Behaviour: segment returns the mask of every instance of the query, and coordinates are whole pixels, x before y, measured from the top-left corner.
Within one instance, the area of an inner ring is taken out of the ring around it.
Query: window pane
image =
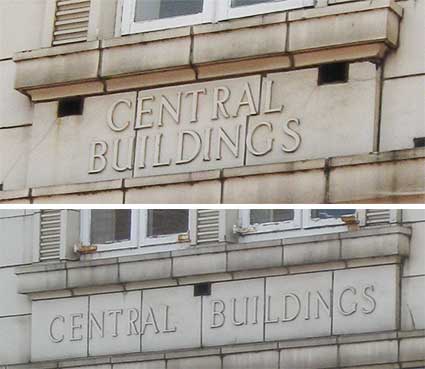
[[[131,210],[91,210],[91,244],[100,244],[117,242],[121,241],[130,240],[131,236]]]
[[[282,1],[280,0],[232,0],[231,6],[234,8],[235,7],[250,5],[251,5],[262,3],[271,2]]]
[[[316,209],[311,211],[311,217],[314,218],[322,219],[339,218],[344,215],[350,215],[355,214],[356,209]]]
[[[250,224],[257,224],[275,222],[289,221],[294,219],[294,210],[286,209],[256,209],[250,211]]]
[[[188,231],[188,220],[189,210],[148,210],[148,227],[147,236],[150,237],[165,235],[184,233]]]
[[[135,16],[135,21],[145,21],[193,14],[202,13],[204,0],[137,0]]]

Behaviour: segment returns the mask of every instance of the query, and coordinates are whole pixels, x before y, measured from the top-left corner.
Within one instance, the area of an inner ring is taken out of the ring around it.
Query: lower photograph
[[[74,209],[2,209],[0,213],[0,369],[53,369],[57,368],[106,369],[239,369],[425,368],[425,209]]]

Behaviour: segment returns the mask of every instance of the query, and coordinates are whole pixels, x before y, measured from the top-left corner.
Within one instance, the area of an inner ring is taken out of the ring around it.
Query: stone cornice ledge
[[[356,365],[352,366],[345,363],[345,355],[340,354],[347,348],[356,348],[362,344],[368,344],[370,348],[379,349],[379,360],[372,355],[366,367],[379,369],[386,368],[396,369],[407,368],[417,368],[424,365],[423,354],[423,346],[425,342],[425,330],[419,330],[408,331],[379,332],[373,333],[323,337],[281,341],[264,342],[243,344],[227,345],[220,347],[213,347],[194,349],[187,349],[172,351],[123,354],[102,356],[74,359],[68,359],[9,365],[5,365],[3,369],[62,369],[66,368],[97,369],[112,369],[114,365],[121,364],[144,363],[142,362],[158,363],[158,367],[162,367],[165,360],[196,357],[223,356],[233,354],[266,351],[284,352],[292,349],[305,350],[305,356],[313,352],[308,350],[320,347],[336,347],[339,353],[337,366],[326,366],[330,368],[360,368]]]
[[[19,293],[30,294],[36,299],[53,291],[55,296],[89,294],[95,291],[109,292],[135,289],[152,288],[156,286],[199,283],[206,280],[210,281],[240,279],[272,275],[296,274],[324,270],[333,270],[354,267],[392,263],[400,263],[402,258],[409,255],[410,236],[411,232],[410,228],[397,225],[366,227],[356,231],[247,243],[224,243],[191,247],[187,249],[174,251],[114,258],[80,261],[69,261],[57,263],[40,263],[16,268]]]
[[[371,0],[330,5],[322,8],[303,9],[261,15],[209,24],[139,34],[112,39],[18,53],[14,58],[17,68],[15,88],[31,97],[33,101],[43,101],[77,95],[90,95],[178,83],[184,83],[251,73],[291,69],[338,61],[377,60],[384,57],[388,47],[397,48],[400,19],[402,15],[402,8],[391,0]],[[234,41],[238,39],[238,47],[234,47]]]
[[[232,178],[271,174],[294,173],[308,171],[320,171],[324,173],[327,170],[331,171],[342,167],[377,165],[399,163],[408,160],[425,160],[425,149],[421,148],[414,149],[408,149],[366,154],[334,157],[323,159],[304,160],[291,162],[230,168],[219,170],[200,171],[191,173],[171,174],[158,176],[144,177],[104,181],[29,188],[17,190],[0,191],[0,202],[27,201],[43,197],[78,194],[98,193],[108,191],[128,190],[136,188],[184,183],[192,183],[217,180],[225,181]]]

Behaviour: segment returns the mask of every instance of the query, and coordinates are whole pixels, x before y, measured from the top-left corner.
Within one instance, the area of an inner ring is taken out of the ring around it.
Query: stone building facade
[[[389,1],[302,0],[210,0],[145,2],[140,0],[0,0],[0,202],[47,203],[249,203],[423,202],[425,189],[424,160],[425,115],[424,104],[425,71],[424,0]]]
[[[2,295],[0,306],[0,369],[129,369],[269,369],[368,368],[384,369],[425,367],[425,210],[149,210],[0,210],[0,288]]]

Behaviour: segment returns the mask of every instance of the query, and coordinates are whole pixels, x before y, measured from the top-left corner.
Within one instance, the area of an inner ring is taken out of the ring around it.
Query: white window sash
[[[286,0],[235,7],[231,8],[231,0],[204,0],[204,8],[202,13],[196,14],[179,16],[153,20],[135,22],[136,0],[119,0],[123,2],[122,9],[121,34],[125,35],[143,32],[186,26],[198,24],[215,22],[223,20],[237,18],[293,9],[315,6],[316,0]]]
[[[294,210],[294,218],[291,220],[279,222],[275,222],[255,224],[251,224],[250,219],[250,214],[251,210],[247,209],[245,210],[241,210],[239,214],[240,218],[240,222],[241,228],[239,232],[243,235],[248,235],[261,233],[282,231],[296,229],[301,227],[301,210]]]
[[[160,19],[136,22],[135,20],[136,0],[124,0],[123,6],[122,27],[122,35],[158,30],[169,28],[173,28],[205,23],[213,21],[215,12],[215,0],[204,0],[204,7],[202,13],[187,15],[166,18]]]
[[[221,20],[230,19],[274,12],[279,11],[283,11],[298,8],[306,7],[315,5],[316,0],[285,0],[274,2],[262,3],[242,6],[231,8],[231,0],[218,0],[217,18],[217,20]]]
[[[319,227],[332,226],[345,225],[345,222],[340,218],[330,218],[326,219],[314,218],[311,217],[311,211],[313,210],[305,210],[303,213],[303,222],[304,228],[312,228]],[[358,217],[357,210],[354,214],[354,216]]]
[[[96,244],[97,248],[97,252],[117,250],[130,249],[138,247],[138,242],[139,234],[138,230],[139,218],[139,211],[135,210],[131,210],[131,219],[130,240],[126,241],[113,242],[104,244]],[[85,209],[81,211],[80,223],[81,231],[81,241],[83,245],[91,245],[90,235],[91,233],[91,210]]]
[[[190,244],[190,228],[193,223],[193,217],[196,216],[196,211],[192,210],[189,210],[188,228],[189,228],[187,232],[165,235],[160,235],[153,237],[147,237],[148,223],[148,210],[141,210],[139,221],[140,235],[139,246],[143,248],[144,247],[167,244]]]

